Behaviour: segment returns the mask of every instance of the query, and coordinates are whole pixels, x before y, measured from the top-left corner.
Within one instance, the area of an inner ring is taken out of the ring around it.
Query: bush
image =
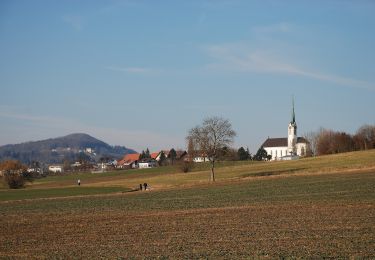
[[[4,178],[5,182],[8,186],[9,188],[14,189],[23,188],[25,183],[25,179],[24,177],[21,173],[15,172],[7,172],[9,173],[5,173]]]
[[[23,165],[22,164],[21,162],[14,160],[10,160],[0,163],[0,170],[3,172],[4,178],[5,183],[7,184],[9,188],[15,189],[24,187],[25,183],[26,180],[31,181],[32,180],[32,176],[28,173],[27,172],[27,167]]]
[[[194,165],[192,162],[189,162],[185,161],[181,163],[180,168],[184,173],[190,172],[193,169]]]

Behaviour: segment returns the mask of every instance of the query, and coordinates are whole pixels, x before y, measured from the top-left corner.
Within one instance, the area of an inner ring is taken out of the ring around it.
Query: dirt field
[[[15,219],[3,227],[3,236],[0,256],[16,257],[67,258],[165,258],[238,258],[259,257],[263,258],[286,257],[332,257],[336,258],[357,257],[375,257],[375,228],[374,224],[375,206],[367,204],[351,205],[323,204],[302,205],[296,204],[283,204],[271,206],[261,205],[212,209],[201,209],[181,211],[140,212],[136,213],[119,211],[99,212],[92,214],[38,214],[28,214],[24,216],[7,216]]]
[[[180,190],[123,193],[122,194],[50,199],[39,199],[24,201],[9,201],[0,203],[0,257],[31,258],[117,258],[135,259],[160,258],[196,259],[200,258],[221,259],[258,258],[263,259],[280,257],[293,258],[375,258],[375,172],[354,172],[352,173],[310,176],[291,176],[287,178],[280,178],[248,180],[233,184],[210,185]]]

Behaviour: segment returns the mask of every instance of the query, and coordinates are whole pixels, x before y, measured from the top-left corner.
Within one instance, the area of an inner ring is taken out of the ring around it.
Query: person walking
[[[79,178],[77,182],[78,186],[82,185],[81,184],[81,182]]]

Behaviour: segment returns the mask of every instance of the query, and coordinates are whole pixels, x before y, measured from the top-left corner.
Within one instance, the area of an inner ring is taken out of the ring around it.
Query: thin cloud
[[[322,73],[305,69],[289,62],[278,59],[272,56],[269,52],[257,50],[258,51],[250,51],[240,44],[234,44],[230,45],[213,45],[206,48],[207,53],[217,61],[207,65],[207,68],[211,70],[250,72],[258,73],[281,74],[285,74],[295,76],[299,76],[338,84],[362,89],[375,90],[375,86],[368,82],[347,77]]]

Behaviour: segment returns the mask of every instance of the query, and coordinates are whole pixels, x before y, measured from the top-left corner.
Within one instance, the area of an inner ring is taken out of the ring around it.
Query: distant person
[[[147,190],[147,183],[144,183],[144,190]]]
[[[142,191],[142,184],[139,184],[139,190]]]
[[[79,178],[77,182],[78,186],[82,185],[81,184],[81,182]]]

